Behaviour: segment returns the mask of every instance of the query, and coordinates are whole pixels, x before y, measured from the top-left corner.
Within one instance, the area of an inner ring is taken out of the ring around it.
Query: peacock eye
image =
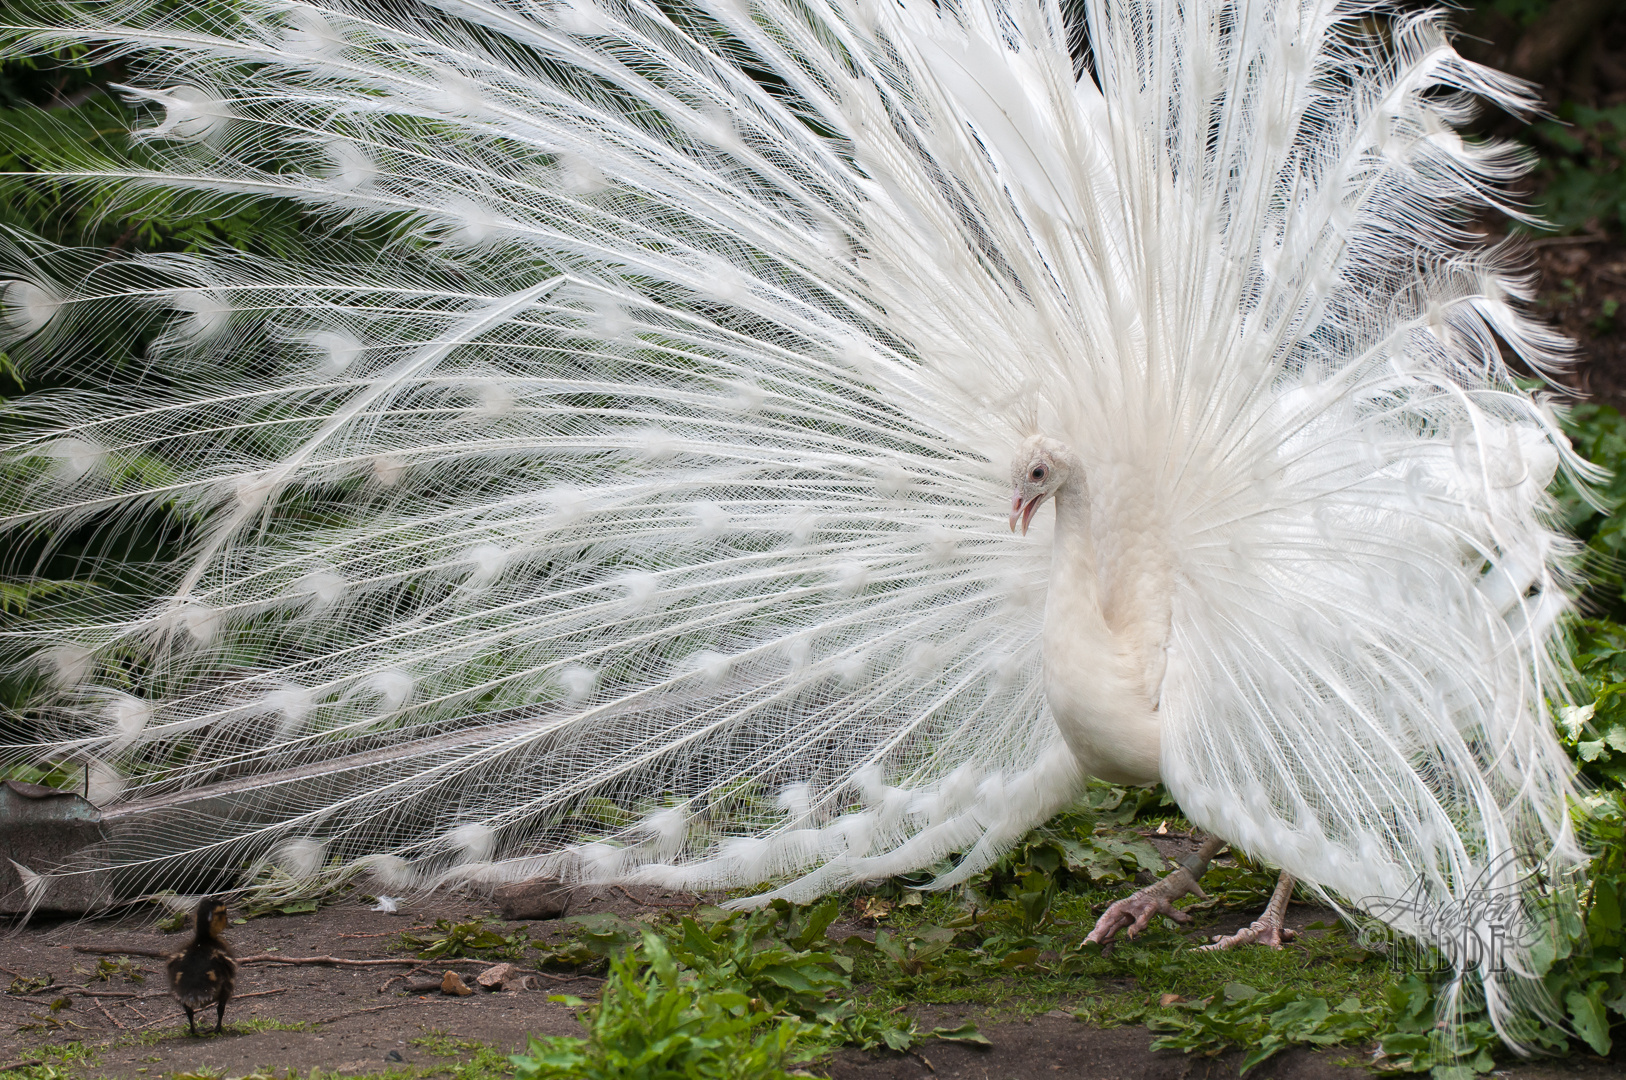
[[[1046,474],[1045,466],[1039,465],[1033,468],[1030,475],[1032,480],[1037,481],[1042,481]]]

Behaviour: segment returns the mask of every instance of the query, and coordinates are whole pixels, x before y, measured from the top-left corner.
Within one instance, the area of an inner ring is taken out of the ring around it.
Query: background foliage
[[[536,964],[609,966],[605,992],[585,1014],[582,1038],[538,1040],[512,1066],[522,1080],[559,1076],[781,1077],[835,1044],[905,1050],[927,1039],[977,1040],[974,1029],[920,1030],[904,1008],[926,1000],[1040,1011],[1084,999],[1080,1018],[1097,1023],[1146,1022],[1162,1047],[1206,1055],[1243,1045],[1248,1068],[1292,1044],[1374,1046],[1380,1067],[1453,1076],[1491,1069],[1501,1047],[1469,1001],[1457,1046],[1438,1039],[1439,988],[1424,970],[1409,969],[1337,925],[1283,952],[1202,953],[1174,947],[1197,940],[1169,920],[1107,954],[1078,942],[1103,905],[1164,863],[1146,835],[1185,826],[1161,792],[1128,792],[1098,784],[1078,807],[1031,836],[958,895],[921,894],[904,881],[802,910],[782,905],[748,917],[715,911],[647,928],[583,921],[572,942],[531,942],[478,927],[449,927],[433,941],[406,944],[445,954],[542,950]],[[1572,405],[1565,422],[1578,450],[1614,474],[1587,499],[1561,482],[1555,491],[1563,518],[1591,552],[1583,617],[1574,621],[1578,705],[1554,710],[1560,737],[1593,788],[1574,813],[1597,855],[1584,880],[1551,884],[1557,925],[1544,978],[1562,1016],[1532,1040],[1554,1051],[1572,1045],[1608,1055],[1626,1024],[1626,529],[1626,423],[1610,402]],[[104,252],[183,251],[219,246],[295,258],[313,224],[287,200],[120,194],[44,179],[40,171],[96,165],[124,152],[133,114],[112,89],[124,72],[62,55],[7,60],[0,72],[0,228]],[[1461,11],[1467,53],[1544,84],[1549,115],[1528,126],[1491,116],[1484,130],[1521,139],[1536,160],[1530,202],[1560,236],[1596,239],[1618,255],[1626,222],[1626,14],[1610,0],[1480,0]],[[91,522],[39,561],[17,552],[15,575],[0,580],[0,623],[27,620],[35,603],[123,587],[118,564],[84,563],[86,545],[120,545],[129,565],[167,557],[184,539],[187,522],[160,514],[107,528]],[[1273,876],[1240,861],[1211,870],[1200,915],[1256,909],[1268,893]],[[86,362],[142,376],[142,354],[155,329],[135,325],[82,344]],[[48,383],[25,375],[0,351],[0,395],[9,398],[75,379],[73,362],[57,366]],[[1619,331],[1606,299],[1584,345],[1602,357]],[[0,682],[0,708],[16,710],[29,687]],[[1568,282],[1542,302],[1560,307],[1578,291]],[[348,239],[364,254],[365,235]]]

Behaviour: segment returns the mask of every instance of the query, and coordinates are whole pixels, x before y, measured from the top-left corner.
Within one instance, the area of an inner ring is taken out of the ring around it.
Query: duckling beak
[[[1020,520],[1022,534],[1026,536],[1031,521],[1035,513],[1046,497],[1043,492],[1025,503],[1021,494],[1018,490],[1013,496],[1012,507],[1009,522],[1011,531],[1015,531]]]

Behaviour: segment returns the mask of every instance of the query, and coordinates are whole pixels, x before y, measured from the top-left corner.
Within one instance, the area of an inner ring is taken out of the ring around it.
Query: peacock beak
[[[1047,495],[1041,493],[1025,503],[1019,490],[1013,497],[1012,506],[1009,522],[1011,530],[1015,531],[1020,520],[1022,534],[1026,536],[1032,517]]]

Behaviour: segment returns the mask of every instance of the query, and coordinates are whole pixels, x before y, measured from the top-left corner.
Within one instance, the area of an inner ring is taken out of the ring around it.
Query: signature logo
[[[1428,893],[1420,877],[1402,897],[1364,897],[1356,907],[1382,923],[1363,925],[1358,940],[1363,949],[1388,953],[1395,963],[1404,963],[1410,970],[1432,966],[1439,970],[1504,972],[1508,955],[1524,955],[1543,937],[1541,925],[1527,898],[1535,894],[1539,882],[1536,873],[1515,876],[1520,867],[1512,855],[1492,863],[1448,900]],[[1421,945],[1427,954],[1413,952]]]

